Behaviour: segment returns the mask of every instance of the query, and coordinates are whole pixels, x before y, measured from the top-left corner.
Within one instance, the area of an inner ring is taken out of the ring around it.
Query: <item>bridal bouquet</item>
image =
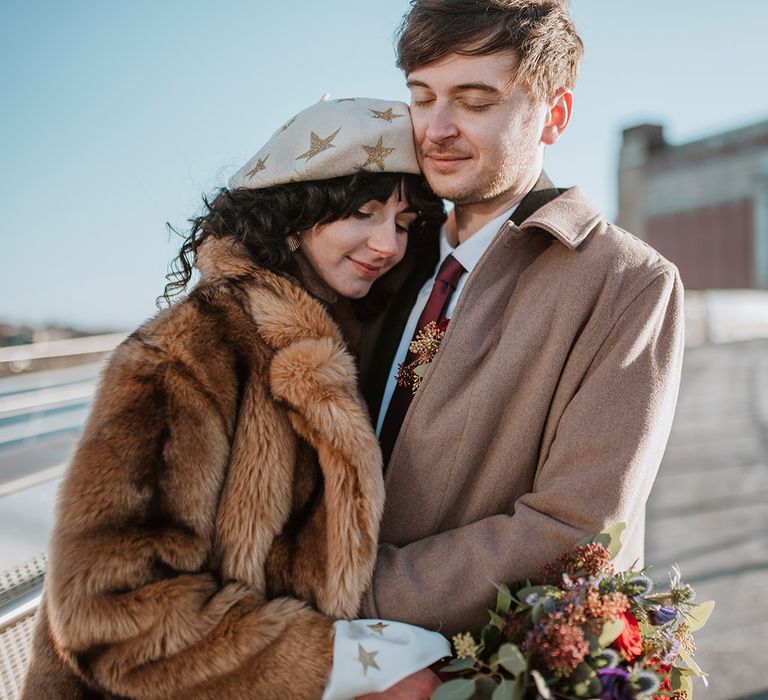
[[[457,658],[441,670],[459,676],[437,688],[431,700],[467,700],[471,698],[510,700],[597,698],[604,700],[660,699],[692,700],[692,676],[700,676],[706,685],[706,677],[693,659],[695,648],[692,634],[706,624],[715,602],[695,604],[692,586],[682,583],[677,566],[671,572],[669,590],[657,591],[644,569],[615,573],[611,561],[618,551],[623,523],[583,541],[546,567],[540,583],[498,587],[497,606],[477,640],[469,633],[457,635],[452,640]]]

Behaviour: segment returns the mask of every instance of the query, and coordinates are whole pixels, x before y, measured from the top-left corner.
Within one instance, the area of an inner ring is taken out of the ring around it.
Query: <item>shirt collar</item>
[[[503,224],[510,218],[517,205],[513,206],[486,224],[466,240],[453,248],[447,238],[445,227],[440,230],[440,259],[441,263],[450,253],[463,267],[470,274]]]

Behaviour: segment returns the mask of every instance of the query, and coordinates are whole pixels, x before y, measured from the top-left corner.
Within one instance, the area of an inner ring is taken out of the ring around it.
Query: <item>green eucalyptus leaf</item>
[[[696,676],[696,673],[690,669],[686,668],[682,668],[672,667],[675,669],[679,671],[681,675],[689,677]]]
[[[495,652],[501,642],[501,633],[499,629],[492,625],[487,625],[481,629],[481,642],[482,648],[486,654],[491,654]]]
[[[692,693],[692,682],[687,670],[679,669],[674,666],[671,670],[671,691],[685,691],[690,699]]]
[[[588,682],[588,695],[591,699],[599,696],[602,690],[602,686],[600,682],[599,678],[596,673]]]
[[[546,700],[551,700],[552,694],[543,677],[540,672],[536,670],[532,670],[530,674],[534,681],[538,694]]]
[[[460,673],[474,668],[475,664],[475,660],[471,658],[458,658],[452,660],[440,670],[442,671],[452,673]]]
[[[514,688],[513,692],[514,700],[524,700],[528,687],[528,683],[526,675],[522,674],[514,681]]]
[[[498,681],[490,676],[479,676],[474,679],[475,685],[475,698],[490,700],[498,685]]]
[[[705,625],[712,613],[715,605],[715,601],[708,601],[697,605],[687,610],[685,614],[686,624],[690,632],[694,632],[700,629]]]
[[[598,640],[601,647],[609,646],[612,643],[619,637],[623,630],[625,624],[623,620],[609,620],[604,623],[603,628]]]
[[[594,668],[587,663],[583,662],[575,669],[569,678],[573,682],[579,683],[583,682],[587,682],[596,676]]]
[[[530,607],[530,605],[526,603],[526,599],[532,594],[536,594],[539,598],[552,597],[560,598],[562,592],[559,588],[548,585],[539,585],[535,586],[527,586],[521,589],[517,593],[517,598],[523,606]]]
[[[639,628],[644,639],[652,635],[656,629],[656,627],[648,622],[638,620]]]
[[[431,695],[431,700],[468,700],[473,697],[475,690],[475,684],[473,680],[467,679],[456,679],[448,682],[438,687]]]
[[[515,700],[515,686],[514,682],[508,679],[503,679],[492,695],[492,700]]]
[[[489,610],[488,611],[491,618],[491,624],[501,629],[502,629],[506,626],[506,622],[504,618],[499,614],[493,611]]]
[[[573,684],[571,688],[573,693],[573,694],[579,698],[586,698],[590,697],[589,688],[589,681],[584,681]]]
[[[578,698],[589,698],[589,681],[583,681],[580,683],[575,683],[570,687],[574,695]]]
[[[502,583],[497,586],[498,594],[497,592],[496,612],[500,615],[506,615],[512,605],[513,597],[507,585]]]
[[[506,643],[501,645],[498,652],[498,660],[500,665],[511,674],[516,677],[527,669],[527,662],[524,656],[516,645],[510,643]]]
[[[702,676],[703,672],[701,669],[689,654],[681,647],[678,651],[678,655],[683,662],[694,674],[698,676]]]
[[[414,374],[422,378],[425,376],[427,371],[429,367],[429,363],[419,365],[413,370]]]
[[[546,613],[543,605],[541,602],[537,602],[533,607],[531,613],[531,619],[534,624],[538,624],[542,620]]]
[[[585,662],[579,665],[570,676],[569,680],[572,684],[573,693],[580,697],[590,698],[595,696],[593,690],[598,687],[598,695],[600,691],[600,684],[595,669],[589,664]]]

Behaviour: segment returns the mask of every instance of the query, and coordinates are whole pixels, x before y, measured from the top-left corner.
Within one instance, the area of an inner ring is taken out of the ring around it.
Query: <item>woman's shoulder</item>
[[[160,366],[172,365],[181,370],[186,367],[232,366],[232,362],[251,362],[259,342],[254,321],[247,312],[236,288],[226,283],[198,285],[185,296],[159,312],[136,329],[115,349],[108,364],[107,370],[145,371]]]

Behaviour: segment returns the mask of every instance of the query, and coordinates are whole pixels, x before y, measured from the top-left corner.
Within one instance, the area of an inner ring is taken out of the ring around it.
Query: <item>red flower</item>
[[[436,326],[437,330],[444,332],[446,331],[449,324],[450,319],[445,317],[443,317],[437,324]]]
[[[660,681],[659,691],[664,691],[665,695],[654,695],[652,700],[667,700],[671,691],[671,685],[670,666],[659,663],[650,665],[659,677]]]
[[[627,661],[631,661],[642,653],[642,637],[638,622],[634,615],[629,611],[623,611],[617,619],[624,621],[624,626],[622,632],[612,645],[616,650],[624,656]]]

